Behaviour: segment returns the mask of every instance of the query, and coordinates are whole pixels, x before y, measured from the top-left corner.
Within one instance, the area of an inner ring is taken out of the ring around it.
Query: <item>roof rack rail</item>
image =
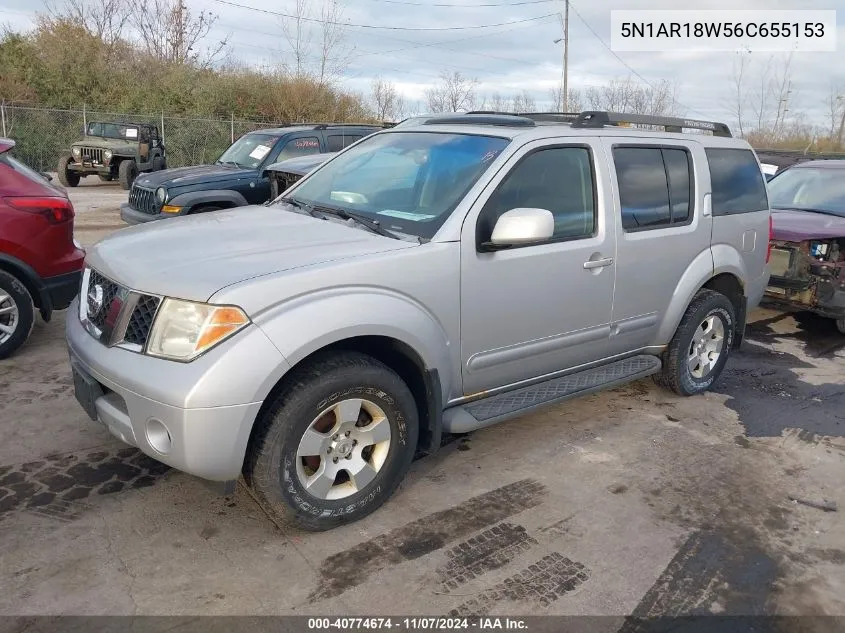
[[[585,111],[580,113],[572,123],[572,127],[579,128],[600,128],[610,125],[616,126],[629,124],[646,125],[661,127],[668,132],[681,132],[684,128],[711,131],[714,136],[733,137],[727,125],[723,123],[692,119],[654,115],[631,114],[601,111]]]
[[[331,128],[350,127],[382,127],[384,124],[376,123],[315,123],[313,124],[303,124],[306,125],[314,125],[314,130],[322,130]]]
[[[460,125],[490,125],[508,127],[534,127],[535,123],[530,119],[509,113],[505,113],[482,111],[473,111],[462,114],[457,113],[453,116],[435,117],[427,120],[422,124],[427,125],[455,124]]]
[[[517,115],[522,117],[529,118],[537,122],[562,123],[570,123],[576,120],[581,114],[577,112],[518,112]]]

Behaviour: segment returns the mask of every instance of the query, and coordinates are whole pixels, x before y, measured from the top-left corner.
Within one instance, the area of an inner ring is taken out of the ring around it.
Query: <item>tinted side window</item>
[[[690,220],[694,197],[692,163],[689,153],[683,149],[648,147],[615,147],[613,153],[619,188],[623,228],[627,231],[659,228],[676,224],[683,224]]]
[[[276,163],[290,158],[312,154],[320,153],[320,145],[318,137],[301,137],[287,141],[276,159]]]
[[[679,149],[669,149],[663,148],[662,153],[669,184],[669,192],[672,210],[672,223],[683,223],[689,219],[691,204],[693,197],[691,160],[689,153]]]
[[[671,224],[671,216],[668,181],[660,148],[617,147],[612,151],[617,175],[622,215],[622,222],[624,230],[632,230],[665,226]]]
[[[479,219],[477,236],[480,242],[489,240],[496,221],[504,212],[521,207],[548,209],[553,213],[555,220],[554,239],[568,239],[586,237],[593,235],[596,221],[593,166],[590,151],[581,147],[562,147],[540,150],[528,155],[508,174],[488,201]]]
[[[708,148],[706,152],[710,171],[712,192],[712,210],[714,216],[761,211],[768,210],[767,192],[763,175],[751,150]]]
[[[336,152],[350,145],[363,137],[363,135],[329,135],[327,138],[327,143],[328,151],[332,152]]]

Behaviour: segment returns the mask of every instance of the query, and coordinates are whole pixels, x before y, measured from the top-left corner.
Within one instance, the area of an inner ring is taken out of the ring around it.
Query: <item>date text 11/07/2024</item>
[[[462,617],[456,618],[434,617],[404,617],[400,618],[378,617],[318,618],[308,618],[308,631],[329,630],[351,631],[370,630],[393,630],[408,631],[419,630],[438,631],[461,630],[527,630],[527,625],[524,619],[504,617],[476,617],[470,618]]]

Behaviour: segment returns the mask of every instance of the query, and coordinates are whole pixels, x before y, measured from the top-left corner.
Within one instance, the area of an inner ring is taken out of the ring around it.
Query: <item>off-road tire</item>
[[[114,176],[111,174],[105,175],[101,174],[97,176],[99,177],[99,179],[104,182],[110,182],[114,180]]]
[[[152,172],[160,171],[166,168],[164,160],[161,156],[155,156],[152,161]]]
[[[688,307],[667,349],[661,356],[663,366],[661,372],[652,376],[658,385],[669,389],[682,396],[689,396],[699,394],[709,389],[722,372],[734,343],[736,326],[735,310],[729,299],[723,294],[709,290],[700,290],[695,296]],[[721,319],[725,334],[719,358],[710,373],[700,380],[691,375],[687,362],[688,352],[692,344],[694,332],[705,319],[712,315]]]
[[[80,179],[80,175],[69,170],[67,165],[72,162],[72,157],[69,155],[64,155],[59,160],[57,171],[58,178],[61,184],[66,187],[76,187],[79,183]]]
[[[244,476],[263,508],[279,523],[311,531],[321,531],[361,519],[377,509],[393,494],[408,470],[414,457],[419,433],[416,403],[408,387],[396,373],[374,358],[356,352],[345,352],[322,356],[293,371],[283,389],[274,396],[271,404],[257,421],[247,452],[244,469]],[[385,461],[375,478],[359,492],[338,500],[320,500],[304,490],[296,471],[296,454],[302,435],[316,417],[331,404],[349,398],[362,398],[377,404],[386,414],[391,430],[390,448]]]
[[[837,319],[836,322],[836,326],[839,332],[843,334],[845,334],[845,318],[841,318],[843,319]]]
[[[119,182],[122,189],[127,190],[131,189],[133,183],[138,174],[137,166],[134,160],[130,159],[126,159],[119,163],[118,176]]]
[[[30,336],[35,321],[35,311],[32,297],[22,282],[10,273],[0,270],[0,290],[9,295],[16,305],[18,312],[18,320],[16,328],[11,337],[0,344],[0,359],[7,358],[23,345]],[[0,323],[3,318],[0,314]]]

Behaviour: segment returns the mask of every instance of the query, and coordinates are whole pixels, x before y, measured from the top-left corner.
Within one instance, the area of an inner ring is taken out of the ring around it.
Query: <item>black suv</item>
[[[270,182],[264,167],[294,157],[329,152],[337,152],[364,137],[382,129],[380,125],[352,124],[312,124],[261,130],[248,133],[236,140],[213,165],[193,166],[169,169],[139,176],[131,188],[128,202],[121,205],[121,218],[129,224],[135,224],[196,213],[263,203],[270,198]]]

